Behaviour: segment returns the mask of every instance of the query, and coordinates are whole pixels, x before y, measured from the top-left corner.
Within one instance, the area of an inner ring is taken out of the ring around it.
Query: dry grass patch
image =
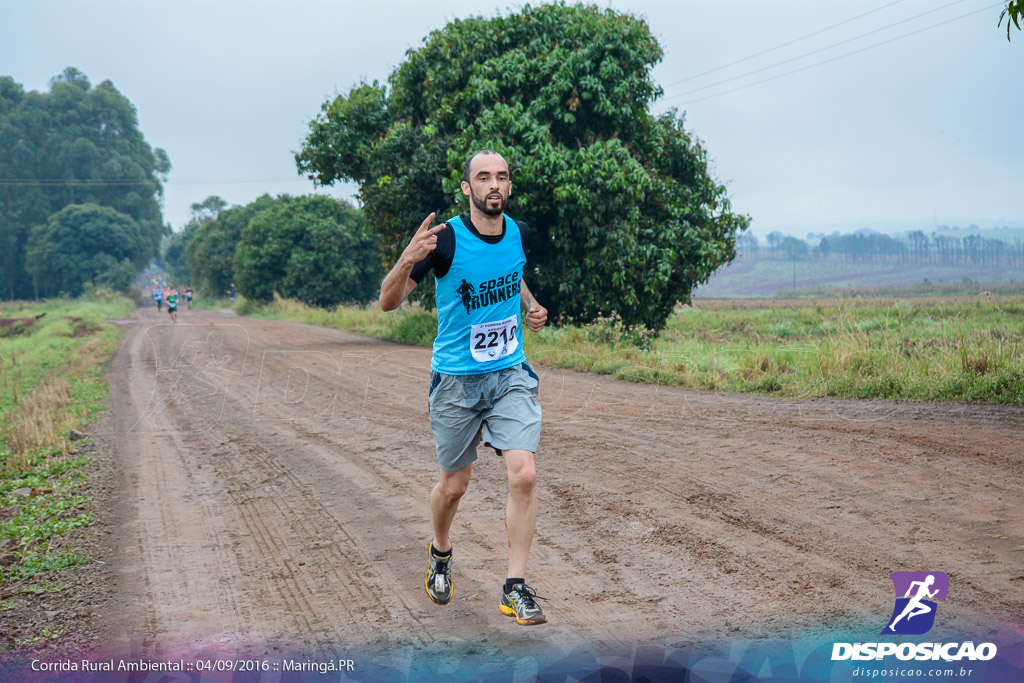
[[[21,457],[40,449],[50,449],[61,445],[62,435],[75,425],[79,418],[69,409],[71,402],[71,390],[67,381],[60,379],[42,384],[17,405],[6,426],[7,444],[12,456],[5,464],[6,472],[19,471],[23,463]]]
[[[86,416],[84,407],[74,405],[71,394],[71,382],[86,378],[89,372],[103,362],[106,356],[99,340],[90,340],[73,352],[66,365],[46,376],[26,398],[19,399],[15,392],[13,409],[7,416],[4,426],[5,440],[10,454],[3,462],[0,472],[7,475],[21,473],[33,466],[36,454],[40,451],[49,451],[63,456],[71,451],[67,437],[69,430],[80,424]]]

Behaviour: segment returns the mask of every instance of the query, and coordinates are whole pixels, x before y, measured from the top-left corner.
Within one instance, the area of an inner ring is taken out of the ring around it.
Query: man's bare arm
[[[417,283],[409,275],[415,263],[403,264],[400,260],[387,275],[381,285],[380,304],[383,311],[390,311],[399,307],[408,297],[415,288]]]
[[[416,287],[416,283],[410,276],[413,266],[424,258],[437,247],[437,234],[447,225],[443,224],[427,229],[436,213],[431,213],[420,225],[409,244],[403,252],[398,261],[382,282],[379,302],[383,311],[396,310]]]

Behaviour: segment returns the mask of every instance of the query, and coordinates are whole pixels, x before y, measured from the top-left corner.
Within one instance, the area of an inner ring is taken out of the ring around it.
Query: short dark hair
[[[473,159],[480,155],[495,155],[502,156],[499,153],[492,149],[482,149],[470,156],[466,161],[464,165],[464,181],[468,183],[470,180],[470,169]],[[506,165],[508,168],[508,163],[506,159]]]

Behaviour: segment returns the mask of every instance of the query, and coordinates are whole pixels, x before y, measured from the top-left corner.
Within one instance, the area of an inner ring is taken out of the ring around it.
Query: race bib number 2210
[[[515,352],[518,348],[519,344],[517,336],[518,326],[518,315],[514,315],[503,320],[478,324],[471,327],[470,342],[470,349],[473,359],[478,362],[488,362],[505,357]]]

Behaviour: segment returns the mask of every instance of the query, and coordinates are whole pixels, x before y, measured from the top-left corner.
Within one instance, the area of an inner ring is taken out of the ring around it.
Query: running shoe
[[[453,587],[451,569],[452,557],[442,558],[435,556],[431,542],[428,547],[428,553],[429,563],[425,578],[425,588],[431,600],[438,604],[447,604],[453,597]]]
[[[524,583],[515,583],[507,593],[503,590],[498,609],[505,615],[514,616],[519,625],[529,625],[546,623],[547,619],[540,607],[536,604],[535,599],[547,599],[538,595],[528,586]]]

